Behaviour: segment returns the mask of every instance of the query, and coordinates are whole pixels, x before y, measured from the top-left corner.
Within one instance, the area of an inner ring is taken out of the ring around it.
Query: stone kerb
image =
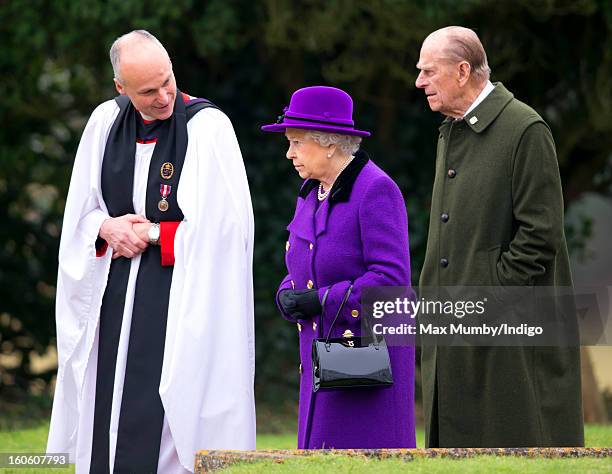
[[[269,461],[281,463],[291,458],[333,455],[355,457],[363,457],[377,459],[399,459],[407,461],[419,458],[437,458],[458,459],[471,458],[479,456],[518,457],[546,459],[563,458],[576,458],[593,457],[597,458],[612,457],[612,448],[437,448],[435,449],[359,449],[343,450],[335,449],[313,450],[275,450],[241,451],[202,450],[196,454],[195,467],[195,473],[206,473],[221,469],[237,463],[246,462]]]

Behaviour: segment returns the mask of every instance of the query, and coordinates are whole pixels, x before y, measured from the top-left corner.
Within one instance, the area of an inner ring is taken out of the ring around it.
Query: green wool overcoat
[[[564,210],[560,178],[554,143],[549,127],[534,110],[516,99],[501,83],[497,83],[493,91],[462,120],[445,119],[440,127],[426,256],[420,280],[420,287],[461,286],[571,286],[572,282],[563,225]],[[584,442],[582,414],[579,347],[458,347],[423,345],[421,367],[427,447],[511,447],[534,446],[582,446]]]

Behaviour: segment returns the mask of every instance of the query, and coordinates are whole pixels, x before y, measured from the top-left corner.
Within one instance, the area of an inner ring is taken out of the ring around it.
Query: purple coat
[[[361,294],[365,286],[410,286],[410,267],[406,208],[402,195],[395,182],[360,151],[336,182],[328,198],[319,205],[316,189],[318,181],[306,180],[299,194],[294,218],[287,228],[290,232],[285,254],[288,273],[278,290],[317,288],[320,301],[326,289],[330,288],[325,307],[324,328],[328,328],[349,285],[353,283],[353,290],[335,325],[332,337],[339,337],[348,328],[357,336],[361,333]],[[415,347],[389,347],[394,383],[391,388],[312,392],[312,340],[317,337],[321,316],[297,324],[300,342],[301,374],[298,429],[298,449],[341,448],[415,448],[414,395]],[[306,438],[310,422],[310,440]]]

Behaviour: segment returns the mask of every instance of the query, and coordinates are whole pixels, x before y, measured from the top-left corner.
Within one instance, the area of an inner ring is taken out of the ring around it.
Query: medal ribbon
[[[160,194],[164,200],[171,194],[171,187],[173,186],[166,184],[160,184]]]

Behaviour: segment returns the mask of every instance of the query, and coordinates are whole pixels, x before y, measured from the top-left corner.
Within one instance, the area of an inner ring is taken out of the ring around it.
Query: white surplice
[[[189,141],[177,193],[178,203],[185,218],[177,229],[174,246],[175,262],[172,279],[160,392],[165,414],[160,455],[160,473],[176,463],[176,453],[183,468],[193,471],[195,452],[199,449],[255,449],[253,289],[252,285],[253,217],[247,179],[239,147],[230,121],[221,111],[210,108],[198,112],[187,125]],[[100,309],[110,267],[111,249],[102,257],[96,257],[95,243],[101,224],[108,216],[100,188],[100,172],[107,137],[119,109],[112,99],[100,105],[93,113],[83,134],[76,157],[67,200],[60,246],[56,309],[59,367],[47,451],[69,453],[79,472],[88,472],[91,455]],[[110,465],[112,471],[126,359],[135,283],[140,257],[134,257],[131,264],[117,360],[110,428]],[[137,145],[133,199],[135,212],[144,214],[148,169],[154,145]]]

